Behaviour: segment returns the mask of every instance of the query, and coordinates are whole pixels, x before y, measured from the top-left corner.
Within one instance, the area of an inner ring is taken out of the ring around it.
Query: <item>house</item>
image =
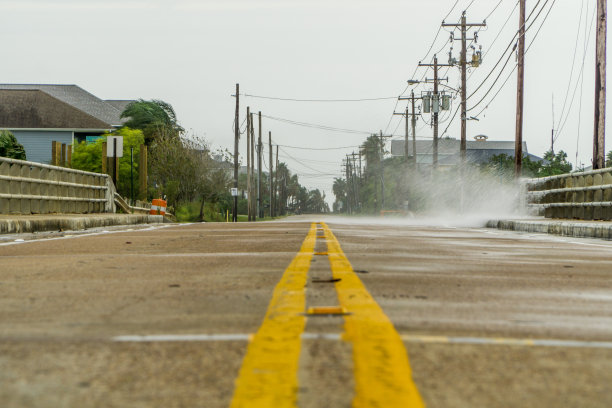
[[[76,144],[89,138],[96,138],[108,131],[121,127],[126,122],[120,116],[124,108],[132,101],[120,100],[102,100],[76,85],[28,84],[0,84],[0,129],[9,129],[24,147],[29,161],[49,163],[51,159],[51,142],[56,141],[68,144]]]
[[[487,136],[479,135],[474,138],[475,140],[466,140],[466,157],[468,162],[474,164],[479,164],[488,163],[491,157],[495,155],[506,154],[507,156],[514,157],[515,149],[515,141],[489,141]],[[451,167],[460,164],[460,140],[449,138],[443,138],[438,140],[438,165],[441,167]],[[426,166],[431,166],[433,162],[433,140],[416,140],[417,163]],[[405,140],[391,140],[391,154],[395,157],[403,157],[405,153],[404,150]],[[543,159],[528,153],[526,141],[522,145],[523,154],[528,156],[531,160],[540,161]],[[409,139],[408,146],[408,155],[413,157],[413,142]]]

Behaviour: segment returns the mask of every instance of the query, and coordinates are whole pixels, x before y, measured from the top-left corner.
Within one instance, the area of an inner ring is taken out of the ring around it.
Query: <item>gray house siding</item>
[[[38,131],[28,131],[12,130],[12,131],[19,143],[24,146],[27,156],[28,161],[44,163],[48,164],[51,160],[51,142],[56,141],[70,145],[73,143],[73,131],[46,131],[42,130]]]

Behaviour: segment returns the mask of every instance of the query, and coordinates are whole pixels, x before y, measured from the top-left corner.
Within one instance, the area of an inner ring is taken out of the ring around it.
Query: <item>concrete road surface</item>
[[[612,243],[477,229],[411,225],[409,221],[295,217],[279,222],[262,223],[167,225],[73,235],[19,236],[19,242],[0,240],[0,406],[6,408],[47,407],[423,407],[612,407]]]

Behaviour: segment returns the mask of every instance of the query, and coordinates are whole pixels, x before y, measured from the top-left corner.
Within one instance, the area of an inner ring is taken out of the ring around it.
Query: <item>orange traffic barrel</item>
[[[150,214],[153,215],[165,215],[167,204],[168,203],[164,200],[160,199],[154,199],[153,198],[152,203],[150,210]]]

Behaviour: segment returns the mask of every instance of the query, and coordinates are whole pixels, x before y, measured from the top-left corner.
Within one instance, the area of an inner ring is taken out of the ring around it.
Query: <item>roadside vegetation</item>
[[[107,135],[124,136],[123,157],[120,162],[118,192],[125,197],[130,197],[130,148],[134,147],[134,160],[133,177],[137,186],[139,178],[139,168],[140,144],[148,147],[148,189],[146,197],[138,197],[149,201],[154,198],[165,197],[168,203],[168,210],[174,214],[179,221],[189,222],[206,221],[225,221],[229,211],[231,217],[233,199],[229,191],[233,184],[233,156],[227,151],[219,150],[213,151],[205,139],[185,132],[178,122],[176,113],[170,104],[159,100],[138,100],[127,106],[121,116],[128,119],[123,127]],[[285,163],[281,163],[274,177],[278,176],[277,208],[279,216],[298,213],[330,212],[325,200],[325,195],[318,190],[310,190],[300,185],[297,175],[292,174]],[[106,138],[101,138],[93,143],[81,143],[75,147],[72,159],[73,168],[96,172],[102,172],[102,144]],[[240,193],[238,205],[239,214],[247,214],[247,201],[244,194],[247,185],[246,174],[240,174],[238,187]],[[262,179],[262,204],[265,215],[269,218],[269,202],[270,192],[267,172]]]

